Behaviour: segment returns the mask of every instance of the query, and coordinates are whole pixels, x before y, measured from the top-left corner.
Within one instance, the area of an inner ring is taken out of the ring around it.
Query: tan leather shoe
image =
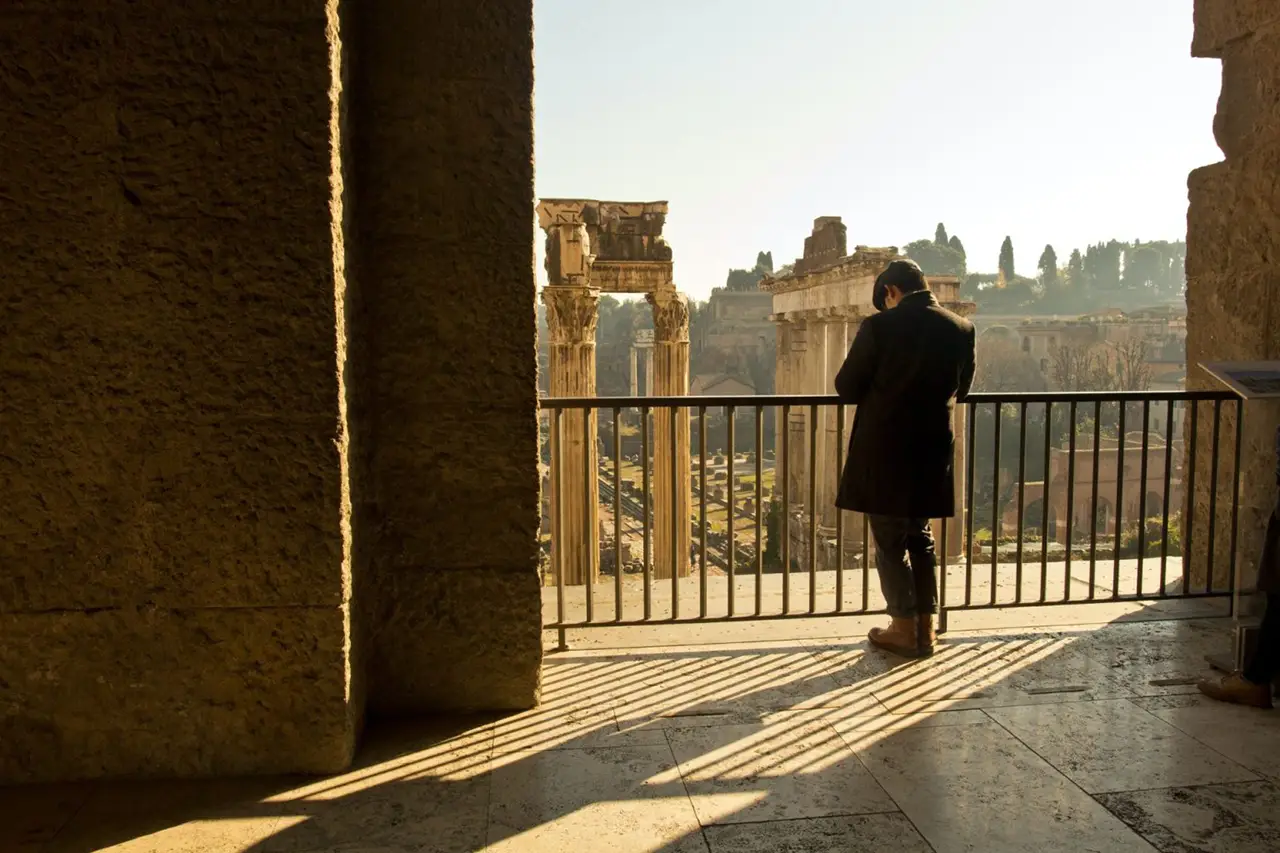
[[[1207,678],[1200,681],[1197,686],[1201,693],[1216,700],[1246,706],[1268,709],[1272,708],[1271,684],[1258,685],[1246,680],[1239,672],[1219,678]]]
[[[913,617],[903,618],[894,616],[888,629],[872,628],[868,635],[868,639],[873,646],[906,657],[917,657],[919,653],[917,630],[917,619]]]
[[[934,652],[937,639],[933,615],[926,614],[917,617],[917,657],[930,657]]]

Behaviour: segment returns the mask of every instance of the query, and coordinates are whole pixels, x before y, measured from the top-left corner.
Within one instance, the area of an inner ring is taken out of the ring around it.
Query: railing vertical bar
[[[670,409],[670,426],[668,452],[670,457],[668,496],[668,504],[671,517],[669,560],[671,575],[672,619],[677,620],[680,616],[679,586],[681,570],[686,564],[689,555],[680,556],[680,547],[682,527],[686,532],[690,520],[681,513],[682,501],[678,486],[679,481],[678,424],[681,408],[673,405]]]
[[[996,605],[997,598],[999,542],[1001,527],[1000,506],[1001,478],[1002,420],[1003,404],[1001,400],[994,402],[994,441],[995,447],[993,468],[992,515],[991,543],[992,549],[990,587],[990,605]]]
[[[1166,407],[1165,452],[1162,503],[1162,519],[1160,573],[1160,597],[1167,597],[1168,575],[1167,577],[1170,500],[1172,477],[1175,402],[1170,400]]]
[[[809,614],[815,613],[817,605],[817,552],[818,548],[817,525],[817,422],[819,409],[817,405],[811,405],[809,413],[809,459],[808,472],[809,476],[808,529]]]
[[[727,406],[726,413],[728,418],[727,431],[728,452],[727,457],[727,530],[728,534],[727,579],[728,592],[727,615],[735,616],[736,582],[736,526],[735,522],[736,504],[735,458],[736,452],[736,433],[735,429],[736,411],[735,406]]]
[[[641,408],[642,468],[642,482],[643,502],[642,513],[643,535],[643,612],[645,621],[652,619],[652,546],[651,523],[651,480],[649,451],[650,447],[649,430],[650,408],[645,406]]]
[[[869,608],[869,576],[871,569],[871,538],[869,517],[863,512],[862,517],[863,539],[863,553],[861,595],[861,611],[866,612]]]
[[[623,536],[621,490],[621,461],[622,457],[621,428],[621,409],[615,406],[612,411],[612,420],[614,440],[614,475],[613,479],[614,495],[613,507],[614,523],[614,543],[615,547],[614,568],[615,619],[620,622],[624,620],[623,601],[623,573],[622,544]]]
[[[941,520],[941,549],[939,578],[940,590],[940,596],[937,633],[946,634],[948,627],[947,586],[949,565],[948,552],[948,519],[945,515]]]
[[[755,406],[756,451],[755,456],[755,476],[756,480],[755,501],[756,510],[754,524],[756,562],[754,590],[755,605],[754,612],[756,616],[761,615],[763,602],[762,585],[764,565],[763,546],[763,498],[764,410],[762,406]]]
[[[784,404],[782,408],[781,441],[781,467],[782,475],[780,485],[775,481],[775,492],[780,491],[782,496],[782,511],[779,525],[781,540],[780,554],[782,559],[782,607],[784,615],[790,613],[791,572],[790,549],[790,500],[789,487],[790,465],[790,406]],[[775,457],[775,469],[778,461]]]
[[[589,523],[593,516],[593,483],[598,483],[599,472],[587,464],[593,455],[594,439],[591,428],[594,414],[594,410],[590,408],[581,409],[583,424],[583,458],[584,462],[583,481],[583,515],[584,523]],[[590,623],[594,621],[594,588],[596,579],[592,572],[593,564],[598,563],[599,553],[591,553],[598,538],[598,527],[594,529],[584,529],[584,563],[582,567],[586,609],[586,622]]]
[[[1078,413],[1077,402],[1071,401],[1069,411],[1068,469],[1067,476],[1067,495],[1065,513],[1065,553],[1064,602],[1071,602],[1072,567],[1074,520],[1075,476],[1077,419]]]
[[[972,600],[972,575],[975,556],[974,541],[974,517],[975,471],[976,425],[977,403],[969,403],[966,414],[967,438],[967,465],[965,493],[966,530],[964,607],[970,607]]]
[[[706,416],[707,410],[706,406],[699,406],[698,414],[699,422],[699,581],[700,599],[699,614],[704,620],[708,615],[707,535],[707,515],[708,489],[706,475],[706,456],[707,450],[706,431],[707,425]]]
[[[1042,479],[1041,514],[1041,566],[1039,603],[1047,602],[1048,547],[1049,531],[1050,488],[1052,484],[1051,473],[1052,456],[1051,452],[1052,420],[1052,402],[1045,402],[1044,425],[1045,440]]]
[[[1142,408],[1143,427],[1141,449],[1139,515],[1137,542],[1138,546],[1137,569],[1137,593],[1140,598],[1144,590],[1144,560],[1147,542],[1147,493],[1149,468],[1150,400],[1144,400]]]
[[[835,589],[836,603],[836,612],[841,613],[844,609],[844,557],[845,547],[844,524],[844,511],[836,507],[835,512],[836,569]],[[836,446],[836,470],[832,472],[835,479],[837,496],[839,491],[839,485],[844,465],[844,446],[843,439],[845,427],[845,406],[836,405],[836,419],[837,425],[835,438]]]
[[[1193,399],[1190,403],[1191,415],[1191,428],[1187,452],[1184,458],[1184,470],[1186,479],[1185,500],[1182,525],[1180,530],[1182,557],[1182,595],[1190,594],[1190,572],[1193,553],[1193,543],[1196,494],[1195,488],[1198,463],[1197,455],[1199,412],[1199,402]]]
[[[1025,497],[1027,422],[1028,403],[1024,400],[1020,406],[1019,450],[1018,471],[1018,504],[1016,516],[1017,531],[1016,550],[1016,580],[1015,603],[1021,604],[1023,599],[1023,573]]]
[[[1101,427],[1102,411],[1102,404],[1100,400],[1094,402],[1094,420],[1091,488],[1091,507],[1089,520],[1090,542],[1090,555],[1088,600],[1092,601],[1096,599],[1097,529],[1097,519],[1099,495]]]
[[[1219,486],[1219,461],[1222,400],[1214,400],[1214,420],[1212,438],[1211,478],[1208,514],[1208,534],[1206,556],[1206,576],[1204,593],[1208,594],[1213,591],[1213,573],[1215,558],[1215,545],[1217,524],[1217,497]]]
[[[563,471],[564,467],[560,452],[564,446],[562,438],[562,410],[558,408],[554,410],[551,430],[552,452],[553,503],[552,510],[554,516],[552,546],[552,562],[556,585],[557,623],[562,626],[566,622],[565,607],[564,565],[565,561],[563,507],[562,502],[564,490]],[[560,632],[561,647],[565,646],[563,628]]]
[[[1113,573],[1112,600],[1119,598],[1121,581],[1120,574],[1120,558],[1123,535],[1124,496],[1126,427],[1127,403],[1122,398],[1119,403],[1118,439],[1116,473],[1117,484],[1116,489],[1116,502],[1113,521]]]
[[[1238,397],[1235,404],[1236,416],[1236,425],[1233,484],[1229,574],[1229,587],[1232,616],[1236,616],[1236,594],[1240,587],[1236,578],[1238,536],[1239,530],[1239,510],[1243,430],[1243,399]]]

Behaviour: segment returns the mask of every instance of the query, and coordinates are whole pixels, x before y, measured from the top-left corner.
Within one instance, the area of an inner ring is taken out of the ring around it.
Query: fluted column
[[[690,423],[688,410],[654,409],[654,566],[656,579],[688,575],[691,543],[690,523],[692,512],[690,458]],[[689,310],[687,296],[672,290],[664,289],[647,294],[647,299],[652,307],[655,325],[652,370],[654,393],[658,396],[687,396],[689,391]]]
[[[638,362],[637,351],[634,345],[629,349],[630,375],[629,394],[633,397],[638,396],[639,385],[638,380]]]
[[[560,430],[556,431],[553,413],[551,487],[552,508],[558,508],[558,517],[553,519],[552,560],[568,585],[594,583],[598,575],[599,556],[597,451],[596,446],[596,415],[582,410],[567,410],[559,416]],[[595,340],[599,291],[593,288],[549,286],[542,291],[550,334],[550,397],[593,397],[596,393],[596,363]]]
[[[649,347],[642,350],[644,354],[645,396],[655,396],[655,386],[654,347]]]
[[[791,511],[796,512],[807,504],[807,449],[805,412],[802,407],[792,407],[788,421],[787,493]],[[792,321],[788,365],[788,394],[803,394],[808,390],[806,381],[808,370],[808,325],[805,320]]]

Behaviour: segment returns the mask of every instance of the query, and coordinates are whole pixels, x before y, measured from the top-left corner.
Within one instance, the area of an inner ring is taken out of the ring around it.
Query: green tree
[[[918,240],[907,245],[904,250],[905,255],[918,263],[926,275],[943,275],[963,277],[966,275],[966,265],[964,256],[947,245],[941,245],[931,240]]]
[[[1040,280],[1045,296],[1055,295],[1059,287],[1058,257],[1052,245],[1046,245],[1037,265],[1040,272]]]
[[[774,264],[771,252],[759,252],[757,258],[755,271],[760,271],[771,274],[774,272]]]
[[[963,258],[967,259],[966,251],[958,236],[952,235],[950,238],[949,244],[950,248],[958,253]]]
[[[1168,263],[1160,251],[1152,245],[1138,245],[1125,251],[1124,256],[1123,287],[1127,290],[1153,289],[1168,276]]]
[[[947,231],[943,223],[938,223],[935,234],[935,243],[939,246],[949,246],[950,242]]]
[[[1089,290],[1084,267],[1084,259],[1079,249],[1074,249],[1071,255],[1067,267],[1067,286],[1077,295],[1081,295]]]
[[[1016,278],[1015,265],[1014,250],[1011,237],[1006,236],[1002,245],[999,258],[999,270],[1002,275],[1005,282],[1011,282]]]

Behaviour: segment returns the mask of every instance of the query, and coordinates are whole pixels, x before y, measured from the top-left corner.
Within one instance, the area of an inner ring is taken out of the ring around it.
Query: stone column
[[[638,382],[638,362],[637,351],[634,345],[629,349],[630,377],[629,392],[632,397],[638,396],[639,383]]]
[[[819,499],[822,512],[820,523],[823,527],[833,531],[836,525],[835,497],[838,491],[840,472],[837,468],[844,439],[839,430],[839,407],[832,406],[826,410],[822,429],[824,441],[819,461],[824,477],[820,484]],[[845,314],[836,312],[824,325],[826,334],[826,369],[824,393],[834,393],[835,378],[847,354],[847,328]]]
[[[807,504],[807,450],[805,413],[801,407],[792,407],[787,425],[788,436],[787,483],[788,500],[793,513]],[[808,360],[807,356],[809,330],[805,320],[792,321],[788,362],[788,394],[802,394],[807,392],[806,381],[808,373]]]
[[[595,412],[566,410],[559,418],[561,428],[557,432],[552,414],[551,506],[559,512],[552,520],[553,536],[552,565],[562,572],[565,585],[594,583],[598,575],[599,556],[597,451],[596,446],[597,427]],[[591,397],[596,395],[596,363],[595,340],[599,291],[588,287],[547,286],[542,292],[550,334],[550,397]]]
[[[653,418],[654,474],[654,577],[670,579],[675,571],[680,576],[688,575],[691,543],[692,487],[690,468],[690,423],[688,410],[655,409]],[[652,360],[655,370],[651,372],[656,396],[687,396],[689,391],[689,310],[687,297],[673,290],[660,290],[647,295],[655,320],[655,337]],[[673,417],[675,425],[674,447],[672,432]]]
[[[644,354],[645,396],[655,396],[655,388],[654,347],[648,347],[642,350]]]

